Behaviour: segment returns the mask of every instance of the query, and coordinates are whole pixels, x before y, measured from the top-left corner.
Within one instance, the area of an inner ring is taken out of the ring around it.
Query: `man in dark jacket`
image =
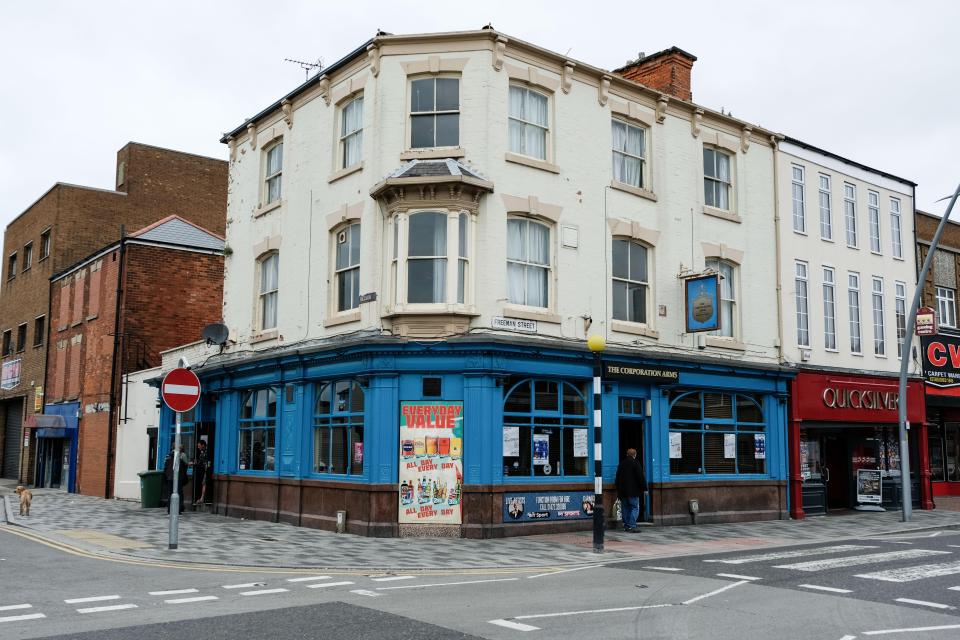
[[[637,449],[629,448],[626,453],[626,457],[619,464],[616,476],[616,485],[618,496],[621,502],[623,516],[624,530],[628,532],[636,532],[637,520],[642,502],[641,498],[646,490],[646,480],[642,464],[637,458]]]
[[[184,512],[184,486],[188,479],[187,463],[183,451],[183,446],[181,446],[180,462],[177,471],[178,482],[179,510],[180,514]],[[167,513],[170,513],[170,499],[172,495],[173,479],[173,471],[174,455],[172,450],[168,455],[164,462],[164,476],[165,484],[164,491],[167,497]]]

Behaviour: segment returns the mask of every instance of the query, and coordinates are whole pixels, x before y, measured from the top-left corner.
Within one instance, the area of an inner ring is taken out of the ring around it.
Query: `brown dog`
[[[20,504],[19,516],[29,516],[31,501],[32,503],[32,492],[27,488],[21,485],[16,487],[16,492],[19,496]]]

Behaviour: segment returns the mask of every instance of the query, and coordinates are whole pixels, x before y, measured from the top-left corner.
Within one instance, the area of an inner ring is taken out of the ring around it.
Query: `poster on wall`
[[[669,455],[670,459],[678,459],[682,458],[681,432],[671,432],[669,435]]]
[[[858,503],[863,504],[882,504],[882,483],[880,470],[876,469],[857,469],[857,481],[856,498]]]
[[[519,450],[519,427],[504,427],[503,432],[503,457],[517,457],[520,455]]]
[[[438,402],[402,402],[400,414],[399,523],[462,524],[461,504],[463,479],[463,427],[462,402]]]
[[[755,455],[755,459],[765,459],[766,455],[765,454],[766,449],[765,444],[765,434],[754,434]]]
[[[573,431],[573,443],[574,457],[583,458],[588,456],[588,445],[587,434],[588,430],[584,428],[583,429],[575,428]]]
[[[549,465],[549,434],[533,434],[533,464],[539,466]]]
[[[2,363],[2,376],[0,376],[0,388],[5,389],[12,389],[19,385],[21,374],[21,358],[8,361]]]
[[[736,458],[736,434],[724,434],[724,459],[732,459]]]
[[[592,518],[595,496],[593,492],[567,492],[563,493],[504,493],[503,510],[503,523],[511,523],[548,520],[562,520]]]

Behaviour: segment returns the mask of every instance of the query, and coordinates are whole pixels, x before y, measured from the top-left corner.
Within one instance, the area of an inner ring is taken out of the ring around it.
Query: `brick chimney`
[[[697,58],[691,54],[675,46],[651,55],[640,54],[639,58],[614,71],[618,75],[656,90],[686,101],[692,101],[692,95],[690,81],[692,67]]]

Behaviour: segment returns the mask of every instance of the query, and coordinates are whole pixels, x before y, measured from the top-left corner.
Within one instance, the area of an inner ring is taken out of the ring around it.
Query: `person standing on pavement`
[[[636,532],[637,520],[642,503],[641,499],[647,488],[643,465],[637,458],[637,449],[629,448],[626,453],[626,457],[620,463],[617,470],[615,482],[618,496],[622,505],[624,530],[628,532]]]
[[[203,440],[198,440],[195,458],[192,464],[193,472],[193,488],[194,506],[199,506],[204,504],[206,496],[207,482],[207,473],[209,465],[207,450],[207,443]]]
[[[184,451],[184,447],[181,444],[180,455],[180,462],[178,468],[178,480],[179,512],[183,513],[185,508],[184,501],[184,487],[188,478],[188,465]],[[172,497],[173,475],[173,468],[174,454],[172,450],[164,461],[164,478],[166,482],[167,504],[167,513],[170,513],[170,498]]]

